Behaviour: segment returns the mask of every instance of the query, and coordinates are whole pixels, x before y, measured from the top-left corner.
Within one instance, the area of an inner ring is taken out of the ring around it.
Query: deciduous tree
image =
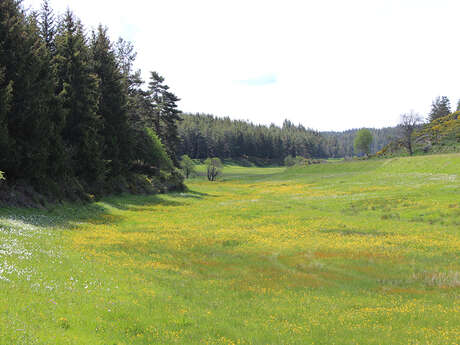
[[[221,161],[219,158],[215,157],[214,158],[210,158],[206,159],[205,163],[207,170],[207,177],[209,181],[215,181],[222,173],[223,166]]]
[[[184,174],[187,179],[192,175],[195,174],[195,165],[192,159],[187,155],[183,155],[181,156],[180,165],[182,170]]]
[[[367,129],[362,129],[358,131],[354,140],[354,147],[356,152],[366,154],[366,156],[370,154],[371,146],[373,139],[372,133]]]
[[[413,155],[413,147],[412,138],[413,134],[417,127],[422,121],[421,116],[413,111],[401,115],[400,120],[399,127],[401,131],[401,141],[403,145],[408,151],[409,155]]]

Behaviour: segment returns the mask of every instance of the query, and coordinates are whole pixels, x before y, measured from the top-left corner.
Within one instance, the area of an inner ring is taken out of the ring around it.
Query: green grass
[[[0,344],[458,344],[460,337],[460,154],[369,161],[342,162],[287,169],[226,166],[222,180],[212,183],[201,177],[188,181],[189,192],[157,196],[125,196],[108,198],[94,204],[61,206],[49,211],[6,209],[0,211]]]

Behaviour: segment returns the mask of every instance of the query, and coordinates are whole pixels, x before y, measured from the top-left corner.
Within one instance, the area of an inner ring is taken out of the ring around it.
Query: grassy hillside
[[[439,118],[431,122],[425,124],[416,130],[413,136],[414,152],[416,154],[430,154],[453,153],[460,152],[460,110],[451,114]],[[407,151],[402,144],[401,141],[393,141],[375,154],[379,157],[384,157],[408,155]]]
[[[157,196],[127,196],[107,199],[91,205],[59,207],[51,211],[2,209],[0,220],[0,344],[457,344],[460,337],[460,154],[314,165],[302,168],[263,168],[227,166],[222,181],[211,183],[199,177],[188,182],[190,192]]]

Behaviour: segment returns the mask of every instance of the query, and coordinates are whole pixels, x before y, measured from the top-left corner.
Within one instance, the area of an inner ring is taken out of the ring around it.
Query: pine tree
[[[179,166],[176,153],[180,139],[178,131],[177,123],[182,120],[180,116],[181,112],[177,108],[177,103],[180,99],[176,97],[173,93],[169,91],[169,87],[164,82],[164,78],[156,72],[151,72],[151,76],[149,86],[150,96],[152,103],[152,111],[151,111],[153,127],[165,146],[168,153],[176,166]]]
[[[441,96],[443,97],[438,97],[433,101],[431,110],[429,114],[429,118],[430,122],[439,118],[450,114],[451,113],[451,109],[450,100],[445,96]]]
[[[63,133],[66,144],[70,152],[71,166],[75,175],[96,189],[100,188],[105,177],[106,167],[101,154],[103,144],[100,135],[102,122],[100,117],[97,113],[99,93],[97,76],[92,73],[90,56],[81,24],[70,11],[67,11],[58,31],[56,39],[56,62],[58,77],[58,87],[66,114],[66,123]]]
[[[161,122],[163,97],[169,88],[168,86],[164,84],[164,78],[156,72],[151,72],[150,80],[149,85],[149,95],[151,102],[151,110],[147,125],[148,127],[152,127],[160,138],[163,139],[163,129],[161,125]]]

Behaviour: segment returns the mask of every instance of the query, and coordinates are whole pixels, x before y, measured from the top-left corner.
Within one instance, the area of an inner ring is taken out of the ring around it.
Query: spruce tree
[[[0,3],[0,66],[4,66],[3,71],[3,82],[0,88],[3,94],[3,99],[8,99],[7,108],[3,105],[1,130],[8,133],[8,149],[2,160],[2,164],[10,180],[24,179],[38,185],[47,178],[50,148],[51,130],[53,126],[51,106],[54,98],[49,62],[46,57],[46,50],[40,37],[36,15],[34,13],[26,17],[18,1],[6,0]]]
[[[131,143],[129,136],[127,117],[127,100],[126,89],[124,84],[123,75],[118,66],[115,52],[107,35],[107,29],[99,25],[97,32],[93,32],[91,47],[94,73],[99,77],[99,113],[103,120],[102,133],[104,144],[103,158],[109,162],[109,173],[112,177],[126,174],[131,154]]]
[[[99,93],[97,76],[92,73],[90,55],[81,24],[70,11],[67,11],[59,28],[56,38],[56,62],[58,77],[58,87],[66,115],[66,122],[63,133],[65,142],[70,153],[71,166],[75,175],[84,181],[95,190],[99,189],[105,177],[106,165],[102,158],[101,152],[103,145],[100,135],[102,123],[100,116],[97,114]]]
[[[0,166],[5,167],[6,163],[5,157],[6,159],[9,149],[8,140],[9,135],[8,130],[8,118],[7,118],[10,108],[11,99],[12,95],[12,82],[6,82],[5,73],[5,69],[0,66]]]
[[[54,56],[56,52],[55,38],[56,34],[56,25],[54,13],[52,9],[49,4],[49,0],[44,0],[41,7],[40,16],[40,31],[43,38],[46,46],[51,55]]]
[[[24,68],[23,57],[26,51],[23,38],[25,30],[24,25],[24,17],[20,9],[19,2],[12,0],[0,1],[0,104],[0,148],[1,152],[0,159],[1,169],[8,174],[9,178],[14,178],[15,173],[19,171],[19,165],[16,158],[18,153],[15,144],[15,133],[11,133],[10,122],[14,120],[15,114],[15,99],[20,91],[16,86],[17,79],[23,68]]]
[[[54,180],[59,179],[67,173],[66,163],[66,155],[62,140],[62,131],[64,124],[64,115],[61,103],[55,92],[56,88],[56,81],[52,66],[52,52],[49,50],[47,42],[41,37],[39,24],[35,15],[28,18],[28,34],[32,48],[31,52],[34,63],[30,65],[29,76],[33,78],[33,84],[30,84],[30,88],[23,90],[28,100],[33,101],[32,110],[22,128],[30,127],[24,139],[29,144],[25,147],[29,156],[26,161],[21,167],[27,171],[32,171],[39,172],[41,176],[35,176],[41,180]],[[30,156],[35,152],[36,157]]]

